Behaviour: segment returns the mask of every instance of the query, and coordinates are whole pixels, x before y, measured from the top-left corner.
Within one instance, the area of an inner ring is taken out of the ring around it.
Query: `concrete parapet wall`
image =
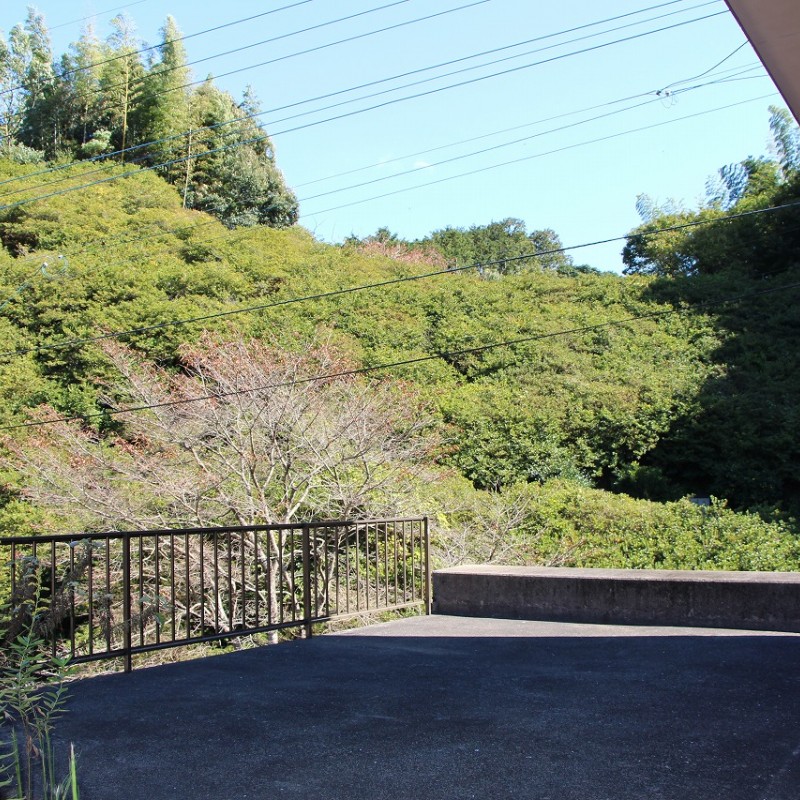
[[[611,624],[630,624],[709,627],[800,632],[800,573],[651,570],[630,570],[470,566],[438,570],[433,573],[433,612],[449,615]]]

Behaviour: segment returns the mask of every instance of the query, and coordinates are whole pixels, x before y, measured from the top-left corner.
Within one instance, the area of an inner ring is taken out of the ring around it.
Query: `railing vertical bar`
[[[267,535],[267,560],[266,583],[267,613],[267,625],[273,625],[273,604],[272,599],[274,594],[273,579],[273,546],[274,538],[269,532]]]
[[[389,552],[388,529],[388,522],[383,523],[384,539],[384,565],[383,588],[386,606],[390,604],[389,579]]]
[[[375,564],[374,568],[375,580],[375,608],[377,609],[381,607],[380,596],[381,575],[380,570],[380,523],[374,523],[374,560]]]
[[[322,533],[322,529],[315,529],[313,543],[309,532],[309,568],[308,572],[309,590],[309,619],[316,614],[318,606],[318,595],[319,583],[318,576],[319,560],[317,556],[317,549],[319,542],[319,538]]]
[[[111,539],[107,536],[105,539],[105,575],[106,579],[105,592],[105,601],[107,605],[107,618],[105,622],[106,650],[109,651],[112,649],[112,631],[113,609],[113,597],[111,585]]]
[[[338,533],[333,529],[330,539],[326,540],[325,553],[326,562],[325,573],[326,586],[325,589],[325,615],[331,614],[331,578],[335,579],[334,588],[334,594],[336,605],[336,613],[339,613],[339,549],[336,545],[338,540]],[[331,568],[331,559],[333,559],[333,568]]]
[[[259,565],[258,550],[258,533],[253,530],[253,567],[254,589],[254,619],[256,628],[260,627],[259,591]]]
[[[365,565],[365,610],[369,612],[370,606],[370,551],[369,544],[370,526],[368,522],[364,526],[364,537],[365,557],[364,561]]]
[[[292,622],[297,622],[297,544],[295,540],[297,537],[297,528],[292,528],[289,532],[289,567],[291,568],[289,574],[289,595],[292,599],[291,605],[292,615]],[[303,586],[303,576],[301,570],[300,579],[300,585]],[[301,540],[300,547],[301,555],[303,545]]]
[[[191,623],[190,618],[191,604],[190,551],[189,536],[188,532],[184,534],[185,564],[185,631],[184,640],[191,638]]]
[[[393,584],[394,586],[393,601],[394,605],[399,603],[398,594],[398,531],[397,529],[398,525],[396,521],[393,525],[393,534],[392,538],[393,546]]]
[[[139,534],[138,539],[139,546],[138,549],[139,562],[138,567],[138,592],[137,590],[138,600],[136,606],[138,611],[139,625],[139,644],[144,646],[144,550],[144,537]]]
[[[88,550],[87,555],[88,561],[87,584],[88,606],[88,624],[89,628],[88,637],[88,653],[90,656],[94,654],[94,581],[93,576],[94,554],[93,542],[87,542],[87,546]]]
[[[175,642],[177,633],[177,606],[176,583],[175,573],[176,569],[176,536],[174,533],[170,535],[170,569],[171,605],[171,641]]]
[[[429,615],[432,613],[432,590],[431,571],[430,548],[430,534],[429,519],[426,515],[423,520],[424,551],[425,563],[424,577],[425,581],[425,600],[426,614]]]
[[[213,534],[213,549],[214,547],[213,563],[214,577],[213,581],[214,593],[214,610],[215,632],[220,633],[219,614],[219,551],[218,534],[215,530]]]
[[[411,549],[410,553],[411,559],[411,598],[412,602],[417,600],[417,583],[416,579],[417,569],[416,565],[417,539],[416,527],[415,524],[411,526]]]
[[[154,595],[155,611],[156,615],[155,636],[156,644],[160,644],[161,640],[161,605],[160,582],[160,539],[158,534],[154,535],[154,576],[155,582]]]
[[[402,561],[402,587],[404,602],[408,599],[407,579],[408,559],[408,534],[407,525],[404,521],[402,529],[402,539],[401,543]]]
[[[360,561],[359,525],[356,521],[356,530],[354,555],[356,571],[356,611],[361,611]]]
[[[228,604],[227,621],[229,630],[233,630],[234,606],[233,573],[232,556],[232,531],[226,531],[227,547],[227,568]]]
[[[127,534],[123,536],[123,598],[124,658],[125,672],[132,672],[132,655],[131,650],[132,646],[131,613],[130,556],[131,550],[130,539],[130,535]]]
[[[311,582],[310,532],[310,528],[308,524],[303,524],[301,530],[302,560],[303,568],[302,573],[304,629],[306,638],[312,637],[311,613],[312,609],[311,602],[312,580]]]
[[[349,532],[345,532],[345,587],[344,585],[345,597],[346,613],[350,614],[350,583],[351,579],[350,572],[350,540]],[[339,607],[337,602],[337,609]]]
[[[63,587],[62,592],[68,588],[69,594],[69,627],[70,657],[75,658],[75,616],[75,548],[70,542],[69,549],[69,573],[71,586],[67,587]],[[52,573],[55,573],[56,563],[55,557],[56,551],[54,546],[51,551],[52,565]],[[55,650],[56,640],[55,629],[53,632],[53,645]],[[54,602],[56,596],[51,596]]]
[[[201,532],[198,536],[199,542],[199,589],[200,611],[200,634],[203,635],[205,631],[205,560],[204,536]]]
[[[322,609],[318,609],[318,613],[323,616],[330,616],[330,582],[332,573],[331,566],[331,537],[334,535],[331,527],[326,527],[325,531],[324,548],[324,573],[323,596],[323,605]]]
[[[246,561],[245,532],[241,530],[240,539],[240,547],[241,575],[241,589],[240,593],[241,599],[240,603],[241,609],[241,622],[243,631],[247,628],[247,597],[246,576],[247,568]]]
[[[409,569],[410,591],[410,597],[411,601],[416,601],[416,529],[415,524],[410,525],[409,540]]]
[[[284,531],[278,530],[278,540],[279,544],[278,551],[278,571],[277,580],[278,584],[277,588],[278,604],[277,602],[280,624],[284,623],[284,604],[280,598],[282,593],[284,576],[284,560],[283,556],[285,544],[284,539]]]
[[[56,543],[52,541],[50,549],[50,591],[51,605],[56,599]],[[51,644],[51,649],[53,657],[57,655],[55,630],[54,631]]]

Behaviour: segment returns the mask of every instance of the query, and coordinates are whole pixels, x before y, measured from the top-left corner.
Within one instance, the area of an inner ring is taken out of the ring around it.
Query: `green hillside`
[[[210,342],[259,340],[271,352],[309,353],[322,342],[334,352],[336,369],[373,369],[358,379],[359,392],[390,384],[403,395],[397,402],[430,415],[425,473],[411,470],[405,493],[383,506],[429,513],[438,520],[438,558],[447,563],[470,559],[629,566],[791,569],[799,567],[797,531],[798,329],[792,282],[798,267],[790,263],[768,278],[742,269],[684,276],[600,274],[570,267],[566,261],[525,263],[514,269],[446,271],[447,253],[418,244],[382,255],[359,241],[336,246],[319,243],[303,228],[228,228],[211,216],[184,208],[179,192],[154,173],[116,165],[103,166],[102,179],[133,171],[123,178],[98,182],[97,167],[86,163],[42,176],[42,165],[0,164],[0,191],[14,191],[14,203],[0,212],[0,395],[6,454],[3,529],[16,532],[90,523],[35,487],[43,469],[23,455],[60,447],[67,462],[76,440],[48,436],[48,428],[17,429],[42,402],[55,414],[86,420],[70,425],[114,454],[146,447],[127,416],[112,412],[139,396],[123,388],[105,334],[141,328],[120,338],[143,367],[167,375],[193,374],[192,359]],[[436,276],[345,293],[337,291],[427,273]],[[295,509],[297,514],[336,509],[315,498]],[[709,510],[680,499],[693,494],[717,496]],[[329,361],[304,361],[305,375],[325,374]],[[208,318],[176,326],[174,320]]]

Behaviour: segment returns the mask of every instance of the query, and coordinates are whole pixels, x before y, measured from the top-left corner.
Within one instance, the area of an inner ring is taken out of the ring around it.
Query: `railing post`
[[[306,638],[311,638],[312,634],[312,630],[311,615],[312,611],[311,598],[311,588],[312,584],[311,577],[310,536],[310,527],[306,522],[302,526],[302,549],[303,571],[303,603],[304,625],[305,634]]]
[[[132,672],[132,652],[131,654],[132,643],[131,597],[130,572],[130,555],[131,551],[130,540],[130,536],[126,533],[123,537],[123,607],[122,611],[123,615],[124,649],[124,668],[126,673]]]
[[[430,550],[429,519],[426,515],[423,520],[424,556],[425,564],[424,569],[425,591],[425,606],[427,615],[432,614],[432,584],[431,573]]]

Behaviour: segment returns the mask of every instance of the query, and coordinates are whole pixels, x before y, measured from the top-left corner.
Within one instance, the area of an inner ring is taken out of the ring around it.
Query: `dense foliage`
[[[297,205],[283,185],[251,98],[240,107],[208,81],[191,91],[177,29],[168,21],[158,57],[144,62],[130,28],[120,19],[113,40],[101,45],[84,36],[69,59],[54,67],[42,23],[33,13],[0,53],[6,85],[20,88],[4,95],[0,196],[0,426],[4,429],[0,528],[16,532],[77,525],[73,505],[45,490],[44,455],[95,488],[114,478],[113,465],[149,464],[171,474],[185,448],[168,446],[111,412],[124,398],[144,397],[137,374],[179,383],[193,372],[186,355],[211,340],[257,350],[268,342],[272,359],[291,361],[323,341],[348,369],[375,368],[372,377],[351,383],[365,393],[393,383],[404,407],[431,421],[437,448],[424,447],[427,475],[416,473],[420,458],[380,466],[380,473],[402,475],[403,499],[374,494],[350,506],[316,494],[297,513],[389,507],[387,499],[439,519],[437,551],[444,564],[476,559],[610,566],[763,569],[798,569],[797,534],[800,409],[800,329],[796,301],[798,214],[798,136],[779,110],[772,113],[777,159],[750,159],[721,171],[704,206],[694,212],[640,200],[644,221],[625,246],[626,277],[574,265],[554,232],[509,219],[464,229],[447,228],[411,243],[383,230],[340,247],[321,244],[292,223]],[[27,436],[12,426],[51,413],[80,417],[72,436]],[[104,337],[128,329],[121,339],[141,368],[128,370],[126,389]],[[155,494],[140,506],[170,525],[169,503]],[[110,458],[96,481],[85,470],[93,447]],[[97,162],[71,162],[147,143],[139,149]],[[720,498],[704,509],[681,499],[695,494]],[[333,465],[337,479],[358,481],[358,472]],[[314,361],[298,359],[297,377],[308,378]],[[423,281],[391,282],[422,272],[439,272]],[[214,437],[200,428],[189,430],[205,447]],[[43,155],[55,160],[56,172],[34,162]],[[175,471],[178,486],[203,484]],[[374,289],[336,294],[336,290],[374,283]],[[229,378],[233,387],[248,373],[244,366]],[[741,214],[785,204],[781,212]],[[59,125],[48,129],[36,120],[56,118]],[[91,526],[93,510],[78,523]]]
[[[668,432],[644,457],[635,477],[647,475],[654,487],[654,496],[662,499],[691,484],[700,493],[728,498],[737,505],[752,508],[777,504],[796,513],[800,494],[800,337],[800,316],[797,301],[800,272],[800,132],[785,110],[772,107],[770,120],[775,158],[750,158],[722,168],[707,187],[708,201],[695,212],[656,205],[646,197],[640,198],[640,211],[646,222],[631,234],[623,253],[629,274],[649,274],[658,277],[650,286],[651,297],[697,309],[712,306],[720,343],[710,354],[714,370],[690,405],[673,419]],[[650,235],[653,231],[679,225],[669,233]],[[741,299],[723,304],[718,301],[724,297]]]
[[[360,239],[354,236],[348,238],[344,245],[365,252],[379,252],[406,260],[422,255],[434,262],[439,262],[450,267],[478,265],[480,275],[506,275],[535,270],[551,270],[565,276],[597,271],[589,267],[574,265],[571,256],[567,254],[557,234],[551,229],[535,230],[529,233],[525,221],[514,218],[507,218],[502,221],[473,226],[467,229],[449,227],[435,231],[423,238],[413,241],[402,240],[387,228],[381,228],[374,234]]]
[[[120,14],[112,20],[113,32],[105,42],[98,39],[90,26],[60,59],[54,59],[44,19],[31,8],[25,22],[13,27],[5,43],[0,38],[0,154],[18,162],[67,162],[82,158],[106,164],[111,161],[157,168],[162,176],[181,189],[183,206],[210,212],[230,226],[261,224],[286,227],[297,221],[297,202],[277,167],[272,143],[259,121],[259,106],[249,89],[241,102],[216,87],[210,78],[203,82],[192,81],[180,30],[171,16],[166,19],[159,47],[145,48],[129,18]]]

